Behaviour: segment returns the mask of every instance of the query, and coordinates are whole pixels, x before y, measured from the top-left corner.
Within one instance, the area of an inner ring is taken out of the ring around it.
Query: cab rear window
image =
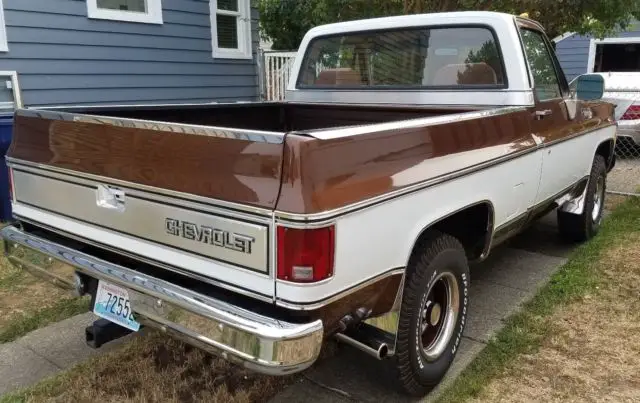
[[[361,89],[385,87],[433,87],[437,88],[476,87],[502,88],[506,83],[502,58],[495,35],[492,30],[482,27],[462,27],[428,28],[423,27],[360,32],[316,38],[308,46],[297,84],[298,88],[356,88]]]

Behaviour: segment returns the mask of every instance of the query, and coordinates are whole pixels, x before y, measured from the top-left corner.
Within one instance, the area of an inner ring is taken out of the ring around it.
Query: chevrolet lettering
[[[165,227],[168,234],[181,237],[187,239],[233,250],[243,253],[251,254],[252,250],[252,244],[256,240],[252,237],[234,233],[206,226],[203,226],[170,218],[166,218],[165,223]]]
[[[453,12],[389,17],[316,26],[304,36],[290,71],[285,100],[268,102],[87,106],[18,109],[15,115],[12,142],[7,155],[12,190],[14,222],[0,229],[9,260],[17,266],[47,274],[58,285],[64,277],[34,263],[50,257],[72,266],[65,284],[79,295],[91,294],[96,311],[129,330],[149,325],[250,369],[275,376],[303,371],[317,360],[323,341],[331,337],[386,362],[403,392],[422,397],[440,382],[459,350],[473,302],[469,292],[474,265],[538,218],[555,210],[559,233],[568,240],[585,241],[596,235],[602,222],[607,175],[614,165],[617,127],[613,105],[602,100],[604,84],[601,75],[583,74],[570,88],[542,25],[530,19],[496,12]],[[114,294],[130,301],[132,316],[108,317]],[[25,259],[25,248],[43,259]]]

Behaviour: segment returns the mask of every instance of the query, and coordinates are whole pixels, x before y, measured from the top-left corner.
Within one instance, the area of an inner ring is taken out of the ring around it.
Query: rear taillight
[[[621,120],[636,120],[640,119],[640,105],[631,105],[620,119]]]
[[[322,228],[304,229],[277,227],[277,279],[300,283],[311,283],[324,280],[333,276],[334,252],[335,228],[331,226]]]

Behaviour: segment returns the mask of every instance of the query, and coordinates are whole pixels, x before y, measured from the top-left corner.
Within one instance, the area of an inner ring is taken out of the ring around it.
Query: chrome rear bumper
[[[77,271],[93,278],[116,284],[127,289],[136,320],[145,325],[157,328],[198,347],[255,371],[271,375],[283,375],[298,372],[307,368],[317,359],[321,348],[323,336],[323,326],[320,320],[303,324],[293,324],[255,313],[245,309],[140,273],[24,232],[13,226],[7,226],[0,231],[0,235],[5,241],[5,253],[12,264],[44,276],[59,286],[73,290],[73,279],[58,270],[52,270],[47,263],[58,261],[68,264]]]

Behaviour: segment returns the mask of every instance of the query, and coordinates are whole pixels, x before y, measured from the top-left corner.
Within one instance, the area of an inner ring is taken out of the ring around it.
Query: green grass
[[[14,266],[5,258],[0,258],[0,303],[5,304],[0,311],[3,315],[0,319],[0,344],[12,341],[32,331],[50,324],[87,311],[89,303],[88,298],[71,298],[67,291],[61,290],[43,279]],[[46,262],[45,258],[24,250],[21,257],[32,263],[42,267],[50,267],[51,263]],[[4,246],[0,240],[0,251]],[[43,293],[43,288],[50,291]]]
[[[54,305],[38,310],[33,310],[29,311],[23,315],[10,320],[0,331],[0,343],[4,343],[12,341],[34,330],[62,320],[81,313],[87,312],[89,307],[89,298],[85,298],[65,299],[57,301]]]
[[[1,273],[0,280],[0,290],[3,289],[9,290],[14,289],[19,286],[21,282],[24,277],[24,272],[16,270],[12,270],[7,273]]]
[[[568,304],[595,290],[600,283],[597,268],[598,261],[602,253],[632,233],[640,233],[640,198],[632,198],[617,207],[605,221],[598,236],[577,248],[572,254],[569,259],[531,301],[524,305],[523,309],[509,318],[505,323],[504,328],[489,342],[487,346],[442,395],[437,401],[442,402],[459,402],[477,396],[492,378],[497,377],[506,366],[519,355],[534,353],[553,329],[553,324],[547,318],[557,307]]]

